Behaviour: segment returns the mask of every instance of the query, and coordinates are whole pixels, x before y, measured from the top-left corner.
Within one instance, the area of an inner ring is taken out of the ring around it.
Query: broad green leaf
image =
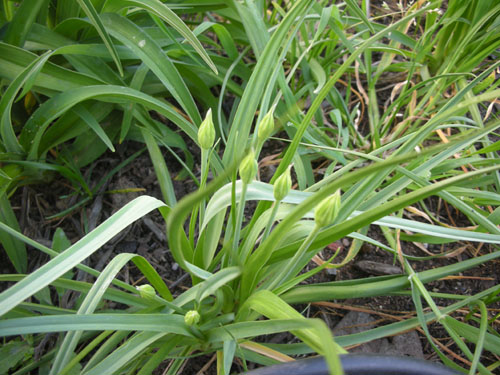
[[[303,329],[290,331],[296,336],[312,347],[316,351],[324,355],[332,373],[343,373],[340,362],[339,354],[346,353],[344,349],[334,342],[329,332],[323,331],[325,325],[322,321],[318,321],[319,324],[313,328],[307,328],[306,324]],[[239,313],[244,316],[247,312],[250,308],[271,319],[303,319],[305,323],[307,319],[277,296],[268,291],[259,291],[252,295],[245,303],[242,307]]]
[[[0,348],[0,373],[5,374],[9,373],[9,370],[13,369],[22,361],[27,358],[32,356],[33,352],[33,348],[26,342],[12,340],[10,342],[3,344]]]

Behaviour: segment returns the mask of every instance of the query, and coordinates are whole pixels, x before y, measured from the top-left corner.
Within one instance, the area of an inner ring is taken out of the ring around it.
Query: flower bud
[[[152,286],[148,284],[143,284],[145,285],[138,286],[137,289],[138,290],[141,297],[149,300],[153,299],[156,295],[156,291],[155,290]]]
[[[200,314],[195,310],[190,310],[185,314],[184,319],[186,325],[191,326],[196,325],[200,320]]]
[[[290,169],[291,171],[291,166],[289,166],[286,171],[281,174],[277,179],[274,184],[273,189],[274,199],[278,202],[284,199],[289,192],[291,188],[292,183]]]
[[[215,130],[212,118],[212,112],[210,108],[207,113],[205,118],[201,124],[199,128],[197,136],[198,136],[198,142],[201,148],[206,150],[210,149],[213,145],[215,140]]]
[[[257,134],[258,138],[258,142],[261,144],[271,135],[274,130],[274,125],[273,110],[271,109],[264,117],[261,121],[258,127]]]
[[[325,199],[316,207],[315,214],[315,222],[318,227],[324,227],[333,224],[336,217],[340,208],[341,200],[340,190],[337,190],[333,195]]]
[[[244,184],[250,184],[255,177],[258,169],[258,166],[253,149],[252,149],[246,157],[242,161],[239,167],[239,171],[240,177]]]

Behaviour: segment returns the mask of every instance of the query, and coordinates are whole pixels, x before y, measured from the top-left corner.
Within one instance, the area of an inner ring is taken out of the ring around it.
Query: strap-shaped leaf
[[[193,337],[184,321],[183,315],[155,314],[123,314],[102,314],[80,315],[73,314],[69,315],[43,316],[2,320],[0,322],[0,336],[6,336],[24,334],[50,332],[81,331],[90,330],[111,330],[140,331],[174,333],[186,336]]]
[[[93,231],[66,250],[10,288],[0,294],[0,316],[17,306],[18,304],[55,280],[77,265],[96,251],[104,244],[127,226],[156,208],[165,207],[164,203],[154,198],[146,196],[142,196],[129,203]]]
[[[96,29],[101,38],[106,46],[114,61],[116,65],[121,76],[123,76],[123,69],[115,47],[102,22],[98,14],[90,0],[77,0],[79,4]]]
[[[137,57],[141,59],[160,80],[176,100],[186,112],[193,122],[197,124],[201,123],[201,117],[187,86],[177,69],[170,59],[152,37],[141,28],[128,19],[117,14],[107,13],[101,16],[103,22],[110,34],[132,50]]]
[[[3,95],[0,101],[0,114],[1,118],[0,127],[0,134],[2,142],[9,152],[22,152],[24,151],[18,141],[11,122],[11,112],[13,104],[19,91],[24,87],[22,95],[23,94],[30,90],[38,74],[51,55],[51,50],[41,56],[33,60],[11,83]]]
[[[200,56],[207,64],[212,69],[215,74],[218,74],[216,67],[197,38],[181,19],[165,4],[157,0],[112,0],[107,2],[103,11],[113,12],[126,7],[136,7],[147,10],[156,15],[172,26],[177,31],[188,41]]]
[[[127,262],[132,261],[141,269],[147,278],[166,299],[173,300],[170,292],[154,268],[143,257],[132,254],[123,253],[116,256],[106,267],[102,272],[83,301],[77,313],[79,315],[88,314],[92,314],[103,297],[106,290],[115,276]],[[60,346],[51,370],[51,374],[58,374],[66,365],[70,360],[81,336],[82,331],[74,331],[68,333]]]

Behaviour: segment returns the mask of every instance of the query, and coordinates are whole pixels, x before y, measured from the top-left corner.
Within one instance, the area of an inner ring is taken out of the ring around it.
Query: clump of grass
[[[18,274],[0,275],[0,281],[16,283],[0,294],[0,335],[8,338],[0,350],[19,353],[1,364],[18,374],[49,368],[50,374],[152,373],[167,358],[171,360],[167,373],[175,375],[188,359],[200,353],[215,354],[219,374],[229,374],[236,357],[244,370],[249,362],[266,365],[290,359],[287,345],[270,346],[254,338],[283,331],[293,333],[303,344],[294,345],[294,353],[326,355],[331,373],[342,373],[338,356],[349,346],[420,327],[443,362],[464,372],[491,374],[500,363],[483,364],[484,350],[500,356],[499,339],[489,307],[498,301],[499,284],[471,296],[430,293],[425,284],[500,258],[498,144],[494,141],[500,121],[492,109],[500,92],[496,75],[500,64],[489,58],[498,48],[500,39],[495,27],[500,8],[489,2],[450,1],[441,15],[441,1],[402,7],[388,25],[384,14],[368,15],[353,0],[334,6],[322,1],[273,2],[201,1],[172,6],[157,1],[55,2],[55,6],[26,0],[16,10],[9,1],[1,3],[5,31],[0,47],[0,75],[2,82],[0,137],[0,240]],[[59,230],[50,249],[22,235],[8,199],[23,184],[41,181],[45,172],[63,174],[81,197],[80,205],[91,200],[101,187],[91,189],[79,170],[115,145],[129,139],[145,142],[161,187],[163,200],[145,196],[135,199],[72,246]],[[192,288],[175,297],[152,265],[140,255],[123,253],[113,258],[101,273],[81,263],[127,226],[157,208],[166,221],[168,245],[174,259],[191,278]],[[323,320],[305,318],[292,305],[339,299],[397,294],[411,294],[417,316],[358,334],[333,339]],[[390,253],[405,271],[402,275],[317,284],[306,281],[326,268],[339,268],[352,261],[365,241]],[[405,255],[403,242],[433,243],[468,242],[492,244],[487,254],[416,273],[415,263],[429,258]],[[178,201],[160,148],[167,148],[190,171],[195,161],[178,131],[200,146],[201,178],[189,173],[200,189]],[[258,165],[262,151],[277,133],[288,145],[269,184],[258,180]],[[436,321],[443,326],[470,364],[466,370],[449,359],[435,343],[426,325]],[[465,215],[473,231],[448,225],[423,204],[427,197],[437,197]],[[325,246],[348,235],[355,240],[342,261],[336,263],[335,256],[302,273]],[[81,292],[81,303],[74,309],[64,309],[49,298],[39,303],[28,302],[31,296],[52,290]],[[133,262],[148,281],[138,289],[115,278],[128,262]],[[50,255],[53,259],[28,275],[25,244]],[[49,332],[59,332],[58,345],[34,361],[33,350]],[[72,280],[65,275],[75,267],[97,278],[93,284]],[[370,225],[383,227],[386,244],[367,236]],[[406,211],[417,212],[431,220],[431,224],[403,218]],[[453,312],[468,308],[469,322],[459,320]],[[245,216],[247,201],[258,201],[251,216]],[[406,75],[386,88],[384,77],[400,77],[397,72]],[[166,117],[168,126],[153,119],[150,110]],[[454,302],[442,308],[434,301],[439,296]],[[127,308],[113,311],[105,303],[118,302]],[[291,190],[292,165],[297,187]],[[322,162],[321,174],[313,165]],[[475,345],[473,352],[463,339]],[[431,311],[424,311],[423,299]]]

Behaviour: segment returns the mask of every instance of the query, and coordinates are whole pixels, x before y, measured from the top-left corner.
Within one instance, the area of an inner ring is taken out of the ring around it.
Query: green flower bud
[[[324,227],[332,224],[336,217],[340,208],[341,201],[341,197],[340,190],[337,190],[333,195],[325,199],[316,207],[315,214],[315,222],[318,227]]]
[[[143,284],[145,285],[138,286],[137,289],[138,290],[141,297],[149,300],[153,299],[156,295],[156,291],[155,290],[152,286],[148,284]]]
[[[200,314],[195,310],[190,310],[185,314],[184,319],[185,323],[189,326],[192,326],[197,324],[200,320]]]
[[[241,180],[246,184],[250,184],[253,180],[257,174],[258,166],[253,149],[252,149],[246,157],[242,161],[239,167],[239,172]]]
[[[274,184],[273,188],[273,192],[275,200],[279,202],[280,201],[284,199],[289,192],[291,188],[292,183],[290,169],[291,171],[291,166],[289,166],[286,171],[281,174],[277,179]]]
[[[258,127],[257,134],[259,143],[263,143],[270,136],[274,130],[274,125],[273,110],[271,109],[264,117],[261,121]]]
[[[197,136],[198,136],[198,142],[201,148],[206,150],[210,149],[213,145],[215,140],[215,130],[212,118],[212,112],[210,108],[207,113],[205,118],[201,124],[199,128]]]

